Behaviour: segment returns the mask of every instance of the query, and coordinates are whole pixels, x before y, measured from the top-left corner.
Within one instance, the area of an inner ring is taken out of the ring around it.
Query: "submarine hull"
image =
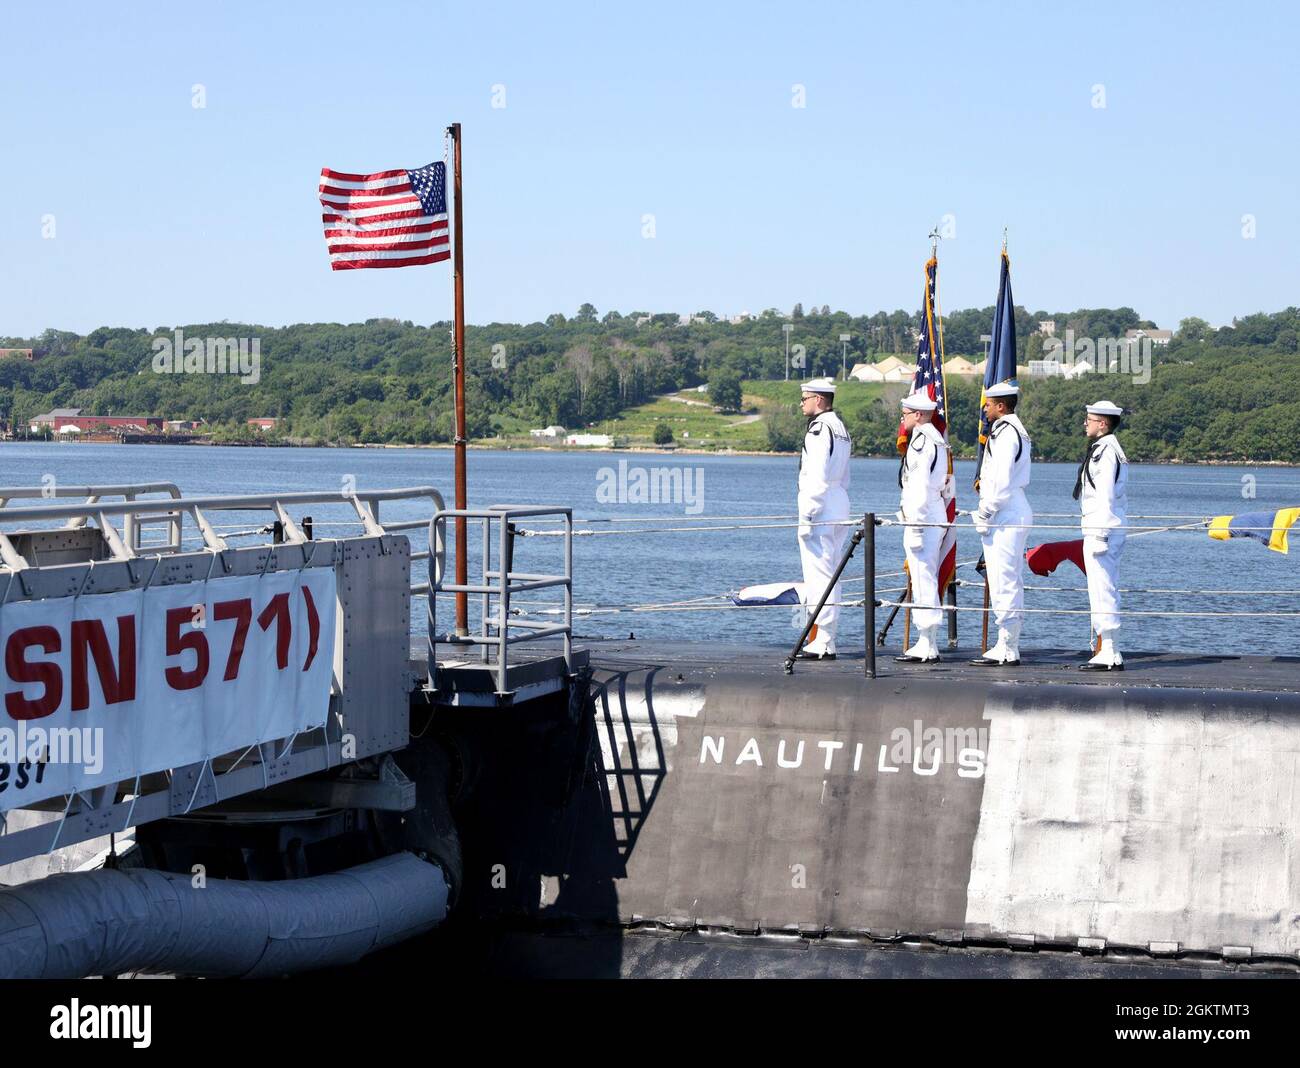
[[[896,666],[869,680],[859,659],[801,666],[793,677],[781,673],[781,651],[629,642],[595,646],[577,697],[499,709],[439,708],[434,735],[460,753],[461,784],[454,812],[464,852],[464,886],[445,938],[487,939],[524,974],[553,953],[555,966],[593,954],[592,974],[695,974],[750,951],[754,970],[812,967],[812,974],[955,968],[990,974],[1021,974],[1023,950],[1064,954],[1052,968],[1145,965],[1294,970],[1300,959],[1300,858],[1290,830],[1300,817],[1300,791],[1293,788],[1300,759],[1300,660],[1135,655],[1125,676],[1079,676],[1074,654],[1048,653],[1015,674],[959,666],[955,656],[935,670]],[[862,950],[911,943],[979,957],[985,963],[937,964],[937,957],[863,955]],[[795,943],[841,951],[793,965],[784,954]],[[622,949],[614,973],[607,959],[611,937]]]

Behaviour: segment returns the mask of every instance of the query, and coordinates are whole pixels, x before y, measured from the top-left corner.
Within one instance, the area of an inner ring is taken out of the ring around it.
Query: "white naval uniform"
[[[991,428],[979,471],[980,504],[975,523],[987,529],[981,535],[992,610],[997,627],[1018,629],[1022,618],[1024,593],[1022,569],[1029,524],[1033,523],[1033,513],[1024,493],[1030,481],[1031,441],[1020,419],[1013,412],[998,419]]]
[[[849,460],[851,448],[850,437],[838,413],[832,410],[820,413],[809,421],[802,448],[799,471],[797,504],[800,523],[798,535],[804,583],[804,600],[809,609],[815,608],[841,559],[849,528],[845,525],[826,525],[849,518]],[[837,585],[816,620],[817,636],[806,645],[806,651],[817,653],[835,652],[835,632],[839,611],[840,590]]]
[[[1120,600],[1117,585],[1119,560],[1125,540],[1128,464],[1125,453],[1114,435],[1108,434],[1094,440],[1083,470],[1080,499],[1084,557],[1093,629],[1097,634],[1116,630],[1121,626],[1119,614]]]
[[[911,435],[900,465],[900,513],[904,522],[931,523],[947,523],[946,506],[941,494],[948,477],[948,445],[932,422],[918,423]],[[905,527],[903,541],[911,583],[913,604],[923,606],[940,604],[938,584],[941,547],[945,531],[942,527]],[[921,608],[911,610],[919,630],[940,626],[944,615],[940,608]]]

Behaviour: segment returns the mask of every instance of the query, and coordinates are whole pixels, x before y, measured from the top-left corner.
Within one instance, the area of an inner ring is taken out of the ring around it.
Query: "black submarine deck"
[[[1020,665],[1012,667],[983,667],[968,663],[981,651],[973,647],[945,650],[940,664],[897,664],[894,650],[878,650],[875,679],[923,679],[960,685],[1001,683],[1189,689],[1219,691],[1300,693],[1300,656],[1261,656],[1176,652],[1124,652],[1124,671],[1086,672],[1078,669],[1092,655],[1082,650],[1024,649]],[[674,669],[701,681],[720,675],[750,675],[759,680],[783,679],[788,647],[689,641],[584,638],[575,640],[575,667],[620,671],[653,665]],[[546,679],[561,679],[565,672],[564,660],[549,643],[538,642],[511,654],[512,681],[517,678],[521,687],[531,687]],[[865,675],[865,652],[851,649],[839,653],[835,661],[797,661],[792,680]],[[445,673],[447,686],[491,692],[490,666],[463,662]],[[413,649],[413,670],[423,674],[422,647]]]

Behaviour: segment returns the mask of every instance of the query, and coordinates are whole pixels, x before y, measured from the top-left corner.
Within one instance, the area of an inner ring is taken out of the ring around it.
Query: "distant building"
[[[954,375],[964,377],[973,377],[982,374],[982,370],[968,360],[961,356],[955,356],[944,360],[944,369],[945,375]]]
[[[67,426],[75,426],[80,432],[110,429],[133,429],[142,431],[162,429],[164,420],[156,416],[108,416],[79,415],[70,417],[60,417],[55,419],[55,431]]]
[[[850,371],[848,377],[854,380],[864,382],[884,382],[884,374],[871,363],[856,363]]]
[[[905,367],[910,371],[914,371],[914,364],[907,364],[897,356],[891,355],[873,365],[873,366],[883,374],[887,374],[891,371],[901,367]]]
[[[37,415],[30,420],[29,426],[32,431],[37,431],[44,428],[55,429],[56,419],[76,416],[81,414],[82,408],[56,408],[47,413]]]
[[[1092,364],[1087,359],[1081,359],[1073,363],[1065,363],[1058,359],[1041,359],[1027,361],[1026,372],[1029,377],[1061,377],[1069,379],[1076,378],[1093,370]]]
[[[198,429],[202,424],[202,420],[166,420],[164,423],[164,430],[168,432],[185,432]]]
[[[530,429],[530,435],[535,438],[556,438],[565,435],[565,427],[558,425],[551,425],[544,428],[534,429]]]
[[[636,318],[635,323],[635,327],[640,327],[651,322],[651,317],[647,315],[648,316],[641,316]]]
[[[849,374],[850,378],[864,382],[910,382],[915,372],[915,365],[892,355],[877,363],[857,363]]]
[[[7,348],[0,348],[0,359],[11,358],[18,358],[33,361],[35,358],[33,349]]]
[[[81,409],[57,409],[52,412],[35,418],[30,425],[33,431],[49,426],[56,433],[74,433],[113,430],[162,431],[164,423],[163,417],[154,416],[101,416],[80,414]]]
[[[608,447],[612,445],[612,439],[610,435],[598,434],[576,433],[568,435],[565,439],[565,445],[597,447]]]
[[[246,424],[262,432],[275,428],[278,423],[278,418],[274,417],[254,417],[246,420]]]
[[[1125,336],[1126,340],[1137,341],[1144,338],[1148,339],[1155,345],[1168,345],[1174,336],[1172,330],[1145,329],[1140,328],[1127,330]]]
[[[1038,321],[1038,329],[1040,333],[1046,336],[1055,336],[1056,324],[1055,320]]]

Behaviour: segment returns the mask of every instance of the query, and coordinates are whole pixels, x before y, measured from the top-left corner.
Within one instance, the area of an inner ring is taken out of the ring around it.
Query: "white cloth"
[[[819,413],[809,421],[802,448],[798,484],[798,514],[803,523],[816,519],[846,519],[849,513],[848,489],[851,442],[846,428],[838,413],[832,410]]]
[[[1023,563],[1029,524],[1033,523],[1033,513],[1024,491],[1030,482],[1031,440],[1015,413],[999,418],[991,429],[982,458],[979,475],[980,504],[974,520],[982,541],[992,610],[997,627],[1019,626],[1023,615]]]
[[[1082,532],[1086,536],[1108,536],[1111,531],[1126,526],[1128,460],[1115,435],[1108,434],[1096,440],[1092,448],[1087,466],[1083,473],[1080,499]]]
[[[849,518],[849,460],[851,448],[850,437],[839,415],[832,410],[820,413],[810,421],[805,435],[800,462],[797,502],[799,518],[798,539],[804,582],[804,594],[809,610],[815,608],[838,565],[849,530],[848,525],[829,525]],[[805,647],[810,652],[834,652],[839,609],[840,589],[838,583],[817,619],[818,636]]]
[[[900,512],[904,522],[931,523],[946,523],[947,515],[942,492],[948,478],[948,446],[932,423],[921,423],[913,430],[900,465]],[[944,528],[928,526],[924,527],[905,527],[903,539],[914,604],[922,606],[939,604],[938,580]],[[919,629],[937,627],[943,620],[941,609],[921,607],[911,611]]]
[[[1091,613],[1091,624],[1094,632],[1101,633],[1118,630],[1121,624],[1120,609],[1120,598],[1118,590],[1118,568],[1124,540],[1124,534],[1112,534],[1105,540],[1089,536],[1084,538],[1084,558]]]
[[[803,590],[807,609],[810,613],[816,607],[842,556],[850,527],[818,524],[798,527],[800,555],[804,578]],[[810,652],[836,652],[835,636],[838,620],[842,586],[837,582],[816,620],[817,634],[805,647]]]
[[[1128,461],[1115,435],[1107,434],[1095,442],[1082,475],[1081,506],[1081,529],[1084,536],[1084,556],[1093,631],[1099,633],[1117,630],[1121,624],[1118,585],[1118,567],[1126,535]]]

